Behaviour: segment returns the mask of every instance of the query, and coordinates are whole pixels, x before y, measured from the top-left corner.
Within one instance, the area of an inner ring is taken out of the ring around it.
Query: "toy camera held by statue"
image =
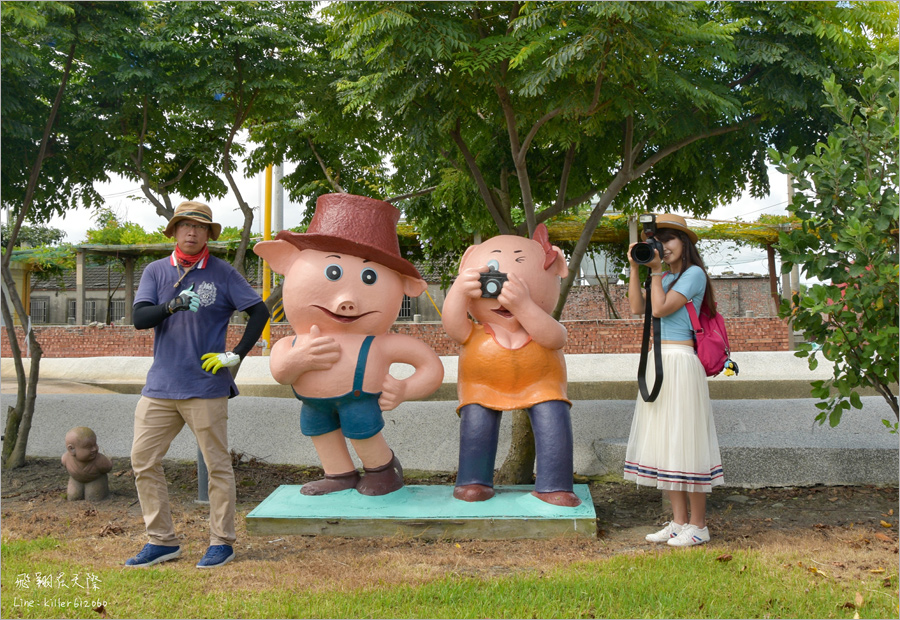
[[[482,298],[496,298],[500,295],[504,283],[508,281],[508,277],[506,273],[500,272],[495,265],[489,263],[487,272],[482,272],[479,279],[481,284]]]
[[[658,252],[661,257],[663,254],[663,245],[655,238],[656,228],[656,218],[655,214],[643,214],[639,216],[639,221],[642,226],[642,236],[646,238],[646,242],[638,242],[632,247],[631,256],[636,263],[641,264],[648,264],[653,260],[654,254],[654,250]]]

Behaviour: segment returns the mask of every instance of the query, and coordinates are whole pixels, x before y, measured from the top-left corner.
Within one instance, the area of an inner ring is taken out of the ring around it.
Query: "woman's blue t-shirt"
[[[676,274],[668,273],[662,279],[663,290],[668,293],[670,289],[683,295],[689,302],[693,302],[695,310],[699,313],[705,293],[707,281],[705,272],[699,266],[693,265],[686,270],[676,282]],[[684,341],[693,340],[693,329],[686,305],[671,314],[661,319],[661,340]]]

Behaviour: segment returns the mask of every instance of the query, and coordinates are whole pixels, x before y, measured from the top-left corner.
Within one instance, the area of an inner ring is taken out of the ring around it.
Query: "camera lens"
[[[634,261],[639,264],[648,264],[654,257],[654,249],[647,243],[640,242],[632,247],[631,254]]]
[[[490,279],[485,282],[483,288],[485,292],[492,296],[498,296],[503,284],[499,281],[494,279]]]

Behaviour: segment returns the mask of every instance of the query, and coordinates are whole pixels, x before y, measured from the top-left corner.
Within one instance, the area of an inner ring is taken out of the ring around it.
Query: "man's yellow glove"
[[[201,357],[203,370],[212,372],[212,374],[216,374],[218,370],[224,367],[233,367],[240,363],[241,359],[240,356],[232,352],[224,353],[209,353],[205,354]]]

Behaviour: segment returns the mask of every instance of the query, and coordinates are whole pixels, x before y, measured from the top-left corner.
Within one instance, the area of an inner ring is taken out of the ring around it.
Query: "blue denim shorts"
[[[342,396],[330,398],[315,398],[299,396],[295,390],[295,394],[302,403],[300,426],[303,435],[312,437],[322,435],[340,429],[346,438],[359,440],[371,438],[383,429],[385,425],[383,415],[378,403],[381,393],[376,394],[359,391],[350,392]]]

